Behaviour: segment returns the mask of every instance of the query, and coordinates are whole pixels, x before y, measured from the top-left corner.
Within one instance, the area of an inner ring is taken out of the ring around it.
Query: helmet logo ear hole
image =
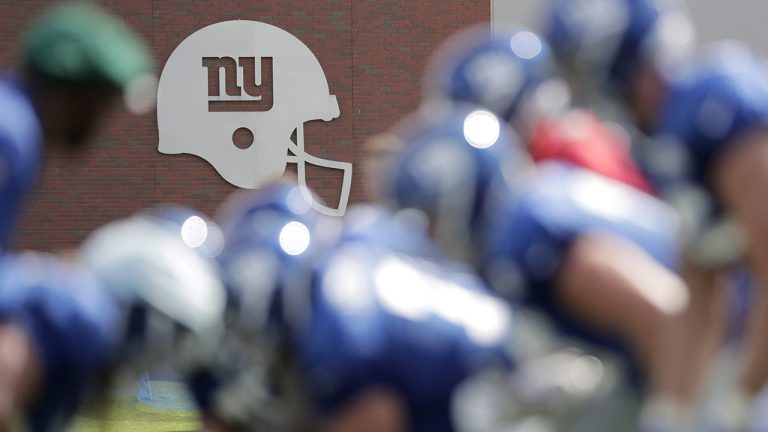
[[[246,149],[252,146],[254,142],[254,136],[253,132],[249,129],[244,127],[240,127],[233,132],[232,137],[232,141],[235,146],[241,149]]]

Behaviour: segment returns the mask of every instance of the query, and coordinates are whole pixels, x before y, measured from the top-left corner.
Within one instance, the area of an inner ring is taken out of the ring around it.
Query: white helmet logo
[[[330,208],[314,200],[308,193],[305,197],[315,209],[325,214],[339,216],[344,214],[350,193],[352,169],[351,163],[324,159],[308,154],[304,147],[304,123],[313,120],[331,121],[340,115],[336,97],[330,94],[328,83],[320,63],[308,47],[293,35],[275,26],[255,21],[238,20],[217,23],[199,30],[188,37],[174,50],[163,69],[158,88],[158,103],[159,151],[167,154],[190,153],[207,160],[225,180],[239,187],[253,189],[278,178],[283,174],[288,163],[296,163],[299,183],[306,187],[306,164],[343,171],[343,179],[337,208]]]

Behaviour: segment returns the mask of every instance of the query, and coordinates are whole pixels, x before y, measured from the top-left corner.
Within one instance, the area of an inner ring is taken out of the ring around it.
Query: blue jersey
[[[392,214],[389,210],[382,206],[373,204],[357,204],[349,208],[343,220],[343,226],[341,241],[365,241],[388,247],[399,252],[424,256],[439,257],[442,253],[433,242],[429,239],[427,229],[423,221],[417,220],[418,216],[404,212]]]
[[[668,95],[659,114],[654,135],[664,139],[662,145],[676,147],[677,152],[684,155],[678,171],[667,175],[690,178],[709,188],[709,175],[714,161],[744,134],[757,129],[768,127],[768,75],[762,60],[749,51],[746,47],[736,43],[721,43],[702,58],[670,80]],[[662,181],[675,182],[674,178],[663,178]]]
[[[13,227],[24,198],[37,177],[40,163],[42,134],[41,127],[30,100],[23,87],[15,78],[0,79],[0,250],[7,247],[13,232]]]
[[[538,171],[515,193],[501,198],[493,210],[489,211],[482,243],[482,273],[495,290],[515,301],[525,301],[546,311],[563,330],[599,343],[615,345],[616,341],[611,338],[594,334],[572,320],[553,301],[552,288],[561,265],[575,239],[589,233],[603,233],[625,239],[641,248],[660,263],[673,270],[679,267],[678,256],[679,226],[675,212],[658,199],[625,185],[565,163],[549,162],[539,166]]]
[[[329,414],[369,388],[385,388],[398,394],[406,404],[410,422],[409,431],[453,431],[450,406],[452,392],[463,381],[479,370],[494,367],[508,367],[513,363],[506,350],[512,317],[504,302],[489,293],[474,276],[450,265],[425,260],[398,251],[390,245],[365,237],[343,242],[335,248],[327,262],[317,274],[309,323],[296,333],[294,341],[309,389],[319,410]]]
[[[39,399],[32,411],[28,413],[29,429],[34,432],[62,430],[74,414],[82,397],[89,386],[112,358],[117,345],[118,323],[118,311],[114,302],[88,274],[48,256],[30,253],[18,255],[7,255],[0,260],[0,321],[12,323],[27,333],[37,350],[41,360],[43,381]]]

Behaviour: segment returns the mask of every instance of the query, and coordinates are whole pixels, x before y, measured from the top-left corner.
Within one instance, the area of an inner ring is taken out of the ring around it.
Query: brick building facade
[[[306,150],[316,155],[355,164],[350,204],[365,198],[360,175],[361,146],[368,137],[384,130],[419,104],[421,73],[430,54],[448,35],[465,26],[490,20],[490,2],[473,0],[329,0],[242,1],[116,0],[104,2],[107,7],[121,15],[151,43],[159,71],[175,47],[190,34],[207,25],[224,20],[245,19],[266,22],[285,29],[299,38],[315,53],[327,75],[331,92],[338,97],[341,117],[329,123],[311,122],[305,126]],[[92,150],[82,159],[46,154],[45,170],[23,216],[15,244],[20,247],[48,250],[73,247],[92,229],[110,220],[127,215],[140,208],[163,202],[190,205],[210,215],[234,187],[226,182],[207,162],[193,155],[164,155],[157,152],[157,127],[155,113],[134,118],[120,108],[110,114],[110,122],[94,139]],[[30,19],[47,6],[49,1],[26,0],[0,3],[0,65],[4,70],[12,67],[20,36]],[[331,204],[336,204],[341,178],[338,172],[309,168],[308,184]]]

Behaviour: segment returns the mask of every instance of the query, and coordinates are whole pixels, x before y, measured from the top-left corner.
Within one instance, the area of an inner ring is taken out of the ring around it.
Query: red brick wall
[[[159,70],[174,48],[189,34],[209,24],[230,19],[248,19],[271,23],[296,35],[316,54],[326,73],[332,94],[337,95],[342,116],[330,123],[312,122],[305,128],[306,150],[320,156],[354,163],[351,202],[365,198],[361,181],[361,145],[370,135],[382,131],[419,104],[421,72],[431,52],[449,34],[467,25],[490,20],[490,0],[347,0],[239,1],[122,0],[104,2],[108,8],[120,14],[151,42]],[[140,208],[162,202],[187,204],[210,214],[234,187],[224,181],[208,163],[192,155],[164,155],[157,152],[157,128],[154,114],[136,118],[119,109],[110,114],[109,122],[94,139],[94,146],[86,157],[78,159],[47,155],[44,175],[23,216],[17,243],[20,247],[55,249],[75,246],[88,231],[112,219],[124,216]],[[12,65],[19,36],[32,16],[51,2],[45,1],[0,1],[0,65],[5,69]],[[332,204],[337,202],[341,178],[332,171],[309,169],[308,184]]]

